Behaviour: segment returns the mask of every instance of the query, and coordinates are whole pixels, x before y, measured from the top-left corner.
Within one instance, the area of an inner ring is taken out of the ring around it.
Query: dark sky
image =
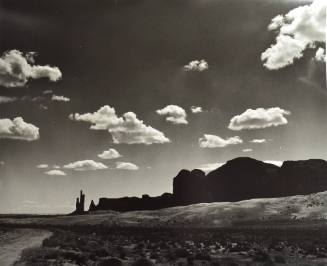
[[[325,65],[314,61],[315,49],[305,49],[303,57],[287,67],[273,71],[265,68],[260,58],[262,52],[275,42],[276,33],[266,30],[271,19],[307,3],[303,1],[269,0],[102,0],[95,1],[76,0],[32,0],[28,1],[10,0],[0,2],[0,53],[15,49],[24,53],[36,51],[35,64],[59,67],[63,78],[55,83],[45,79],[31,79],[23,87],[10,87],[0,86],[0,95],[20,99],[12,103],[0,104],[0,119],[20,117],[39,128],[40,139],[33,141],[16,140],[5,138],[0,139],[0,206],[0,212],[57,212],[70,211],[80,188],[85,189],[87,201],[103,196],[110,197],[145,194],[156,195],[172,190],[172,179],[181,168],[193,169],[204,164],[222,162],[240,156],[249,156],[262,160],[273,160],[277,161],[316,158],[327,159],[326,149],[327,145],[327,96],[325,76],[326,70]],[[118,116],[130,111],[134,112],[140,120],[163,133],[172,142],[163,144],[114,144],[108,131],[89,130],[90,123],[68,120],[69,114],[95,112],[104,105],[114,107]],[[231,118],[242,113],[249,108],[261,108],[279,107],[292,113],[287,116],[288,124],[261,129],[234,131],[227,128]],[[67,176],[45,175],[55,165],[63,166],[69,163],[89,159],[112,167],[116,161],[131,162],[140,168],[136,171],[111,169],[91,171],[77,171],[61,168]],[[198,141],[205,133],[227,138],[237,136],[244,140],[242,144],[210,149],[199,148]],[[168,122],[155,111],[169,105],[178,105],[187,111],[187,125],[176,125]],[[191,61],[205,59],[210,67],[205,71],[185,71],[182,67]],[[124,157],[114,160],[102,160],[96,155],[110,148],[116,149]],[[69,102],[51,101],[51,94],[43,94],[47,90],[53,90],[54,94],[70,98]],[[204,112],[196,114],[191,113],[190,106],[201,106]],[[268,143],[248,143],[253,139],[266,139]],[[47,169],[36,168],[40,164],[49,164]],[[254,151],[244,153],[244,148]]]

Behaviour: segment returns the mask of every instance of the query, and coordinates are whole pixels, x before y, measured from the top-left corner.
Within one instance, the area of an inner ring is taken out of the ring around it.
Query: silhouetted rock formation
[[[157,197],[151,197],[143,194],[142,198],[134,197],[112,198],[100,198],[98,206],[91,203],[89,211],[100,210],[129,211],[140,210],[151,210],[175,206],[205,202],[236,201],[257,198],[279,197],[313,193],[327,190],[327,162],[323,160],[315,159],[300,161],[285,161],[281,167],[250,158],[244,157],[240,157],[229,161],[219,168],[206,175],[203,171],[196,169],[191,171],[187,170],[181,170],[173,181],[173,194],[165,193]]]
[[[100,198],[99,203],[96,207],[97,210],[105,210],[124,211],[147,210],[152,210],[164,208],[174,206],[174,201],[172,193],[165,193],[160,196],[155,197],[151,197],[147,195],[143,195],[142,198],[134,197],[112,198]]]
[[[240,157],[229,161],[224,165],[217,169],[211,172],[207,176],[207,185],[212,201],[237,201],[246,199],[266,197],[272,197],[277,194],[271,190],[271,184],[278,180],[272,178],[280,169],[278,166],[246,157],[244,158]]]
[[[80,192],[80,197],[78,198],[76,198],[76,208],[74,214],[83,214],[85,211],[84,207],[85,205],[85,193],[84,195],[82,189]]]
[[[207,187],[206,183],[207,181],[205,173],[198,169],[190,171],[186,170],[181,170],[178,174],[173,181],[173,191],[174,199],[177,205],[192,204],[192,203],[205,202],[209,200],[209,196]]]
[[[92,199],[89,207],[89,211],[95,211],[96,210],[96,206],[93,200]]]

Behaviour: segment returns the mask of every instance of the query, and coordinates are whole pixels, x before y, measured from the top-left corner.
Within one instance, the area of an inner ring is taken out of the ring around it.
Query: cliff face
[[[150,197],[145,195],[141,198],[134,197],[128,198],[128,197],[116,199],[101,198],[95,209],[100,210],[131,211],[132,210],[152,210],[161,208],[205,202],[237,201],[255,198],[262,198],[279,197],[313,193],[327,190],[327,162],[323,160],[318,160],[314,159],[302,161],[285,161],[281,167],[250,158],[243,157],[230,160],[224,165],[206,175],[203,171],[196,169],[191,171],[185,170],[180,171],[173,181],[173,194],[166,193],[157,197]]]

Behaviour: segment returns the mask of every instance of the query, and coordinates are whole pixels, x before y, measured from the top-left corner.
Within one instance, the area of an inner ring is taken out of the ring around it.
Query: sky
[[[236,157],[246,156],[278,164],[282,161],[315,158],[327,159],[327,134],[326,43],[326,4],[324,0],[307,1],[299,0],[110,0],[91,1],[87,0],[33,0],[27,1],[3,0],[0,6],[0,213],[66,213],[72,211],[80,189],[85,191],[87,205],[92,198],[97,203],[99,197],[140,196],[145,193],[153,196],[172,191],[172,180],[181,169],[201,168],[207,172]]]

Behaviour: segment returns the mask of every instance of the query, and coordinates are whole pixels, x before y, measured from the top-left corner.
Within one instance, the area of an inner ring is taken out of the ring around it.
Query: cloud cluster
[[[205,135],[201,138],[199,138],[199,144],[200,148],[222,148],[231,145],[235,145],[243,143],[242,139],[238,136],[231,137],[226,139],[224,139],[216,135],[204,134]]]
[[[318,42],[326,43],[326,12],[327,4],[326,0],[315,0],[309,5],[301,6],[294,9],[285,15],[279,15],[272,19],[271,23],[268,27],[269,30],[278,32],[276,39],[276,43],[262,53],[261,58],[266,68],[270,70],[276,70],[287,66],[293,64],[294,60],[303,56],[303,52],[307,47],[312,48]]]
[[[198,168],[206,173],[208,173],[220,167],[226,163],[209,163],[207,164],[203,164],[200,166]]]
[[[275,166],[281,167],[283,163],[283,161],[270,160],[266,160],[263,162],[267,163],[277,165]]]
[[[28,53],[30,54],[25,55],[21,52],[17,50],[12,50],[4,53],[0,59],[0,86],[9,87],[20,87],[25,85],[28,81],[30,79],[48,78],[51,81],[57,81],[62,78],[62,74],[58,67],[52,67],[48,65],[43,66],[39,65],[34,65],[34,54]]]
[[[52,95],[52,96],[51,100],[54,101],[69,102],[70,100],[70,98],[64,96]]]
[[[100,154],[98,154],[98,157],[102,159],[114,159],[122,157],[117,150],[110,148],[112,149],[110,149],[106,151],[104,151]]]
[[[92,160],[81,160],[83,161],[78,161],[67,164],[63,166],[66,170],[67,169],[78,171],[86,171],[101,170],[108,169],[108,167],[102,163],[100,162],[96,162]]]
[[[0,104],[9,103],[17,101],[18,99],[15,97],[0,96]]]
[[[190,62],[186,65],[184,66],[184,70],[187,71],[191,71],[202,72],[208,69],[209,67],[208,62],[207,64],[206,60],[202,59],[203,60],[194,60]]]
[[[174,124],[188,124],[188,121],[186,120],[187,116],[186,112],[182,107],[175,105],[169,105],[161,109],[160,109],[156,111],[158,114],[162,116],[166,116],[166,121],[168,121]]]
[[[36,166],[37,168],[42,169],[48,168],[48,164],[40,164]]]
[[[320,47],[316,52],[315,57],[316,60],[322,62],[326,62],[326,54],[325,49],[324,49]]]
[[[251,152],[254,150],[250,148],[246,148],[246,149],[241,150],[246,153]]]
[[[258,144],[265,143],[268,141],[265,139],[255,139],[248,141],[251,143],[257,143]]]
[[[69,115],[69,118],[76,121],[82,121],[87,122],[92,124],[90,129],[97,130],[107,130],[111,134],[114,143],[118,144],[122,143],[129,144],[144,144],[148,145],[156,143],[166,143],[171,142],[163,133],[152,127],[144,124],[143,121],[138,119],[135,113],[131,112],[124,113],[122,117],[118,117],[115,112],[115,109],[107,105],[102,107],[97,111],[93,113],[78,114],[78,113]]]
[[[45,173],[45,174],[53,176],[65,176],[66,174],[66,173],[60,170],[50,170],[46,172]]]
[[[284,115],[290,115],[289,111],[282,109],[278,107],[271,108],[267,108],[247,109],[246,111],[239,115],[234,116],[230,121],[228,128],[232,130],[236,130],[237,131],[245,129],[258,129],[287,124],[288,122]]]
[[[39,128],[33,125],[34,124],[27,123],[24,121],[22,117],[17,117],[12,120],[10,119],[0,119],[0,139],[15,139],[20,140],[33,141],[39,139],[40,135],[39,134]]]
[[[194,113],[199,113],[203,112],[203,111],[202,107],[198,106],[191,106],[191,112]]]
[[[139,169],[140,168],[136,165],[132,163],[128,162],[117,162],[116,165],[116,169],[121,170],[125,170],[134,171]]]

